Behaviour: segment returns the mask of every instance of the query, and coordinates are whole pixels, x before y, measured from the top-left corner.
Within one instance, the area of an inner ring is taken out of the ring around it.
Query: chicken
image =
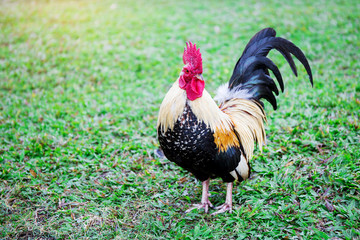
[[[193,174],[198,180],[202,181],[202,196],[200,204],[196,204],[186,212],[203,208],[207,214],[209,207],[214,207],[209,200],[209,179],[220,177],[227,185],[226,198],[225,203],[217,208],[216,214],[232,210],[232,195],[233,181],[242,181],[249,178],[251,169],[249,163],[253,155],[256,142],[261,150],[266,138],[264,124],[266,117],[261,99],[267,99],[276,111],[277,104],[274,94],[278,95],[279,91],[269,73],[269,69],[274,74],[283,92],[284,86],[281,74],[278,68],[267,56],[270,50],[275,49],[281,53],[289,64],[295,76],[297,76],[297,70],[292,55],[296,57],[304,66],[309,77],[312,86],[313,85],[312,74],[308,61],[301,50],[291,42],[283,38],[277,37],[274,29],[266,28],[257,33],[248,43],[242,55],[236,64],[229,82],[219,87],[215,100],[219,101],[219,106],[205,89],[205,82],[203,77],[202,60],[200,49],[197,49],[195,44],[188,42],[184,50],[183,57],[184,66],[179,77],[165,96],[160,108],[157,126],[158,139],[162,150],[166,158]]]

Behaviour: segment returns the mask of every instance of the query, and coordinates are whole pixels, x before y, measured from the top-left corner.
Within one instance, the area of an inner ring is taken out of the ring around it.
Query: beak
[[[195,77],[203,81],[204,81],[202,74],[199,74],[195,75]]]

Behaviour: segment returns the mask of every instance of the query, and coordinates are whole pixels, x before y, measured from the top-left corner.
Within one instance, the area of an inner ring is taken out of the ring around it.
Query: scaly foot
[[[224,204],[220,206],[216,207],[216,209],[220,209],[210,215],[214,215],[226,212],[226,211],[230,211],[228,212],[232,213],[232,193],[233,183],[231,183],[233,182],[227,183],[226,199]]]
[[[215,207],[215,209],[219,209],[219,210],[211,214],[212,215],[214,215],[226,212],[227,211],[229,211],[229,213],[232,213],[232,205],[231,203],[227,203],[225,202],[224,204],[217,207]]]
[[[192,207],[185,211],[185,213],[188,213],[195,209],[201,209],[203,208],[206,214],[207,212],[208,214],[208,210],[210,206],[212,208],[213,206],[210,201],[206,201],[208,202],[203,202],[199,204],[193,204]]]
[[[208,179],[202,182],[202,199],[200,204],[194,204],[193,207],[185,211],[185,213],[191,212],[194,209],[199,209],[204,208],[206,214],[207,213],[210,206],[212,208],[213,206],[209,200],[208,198],[210,194],[209,193],[209,184],[210,180]]]

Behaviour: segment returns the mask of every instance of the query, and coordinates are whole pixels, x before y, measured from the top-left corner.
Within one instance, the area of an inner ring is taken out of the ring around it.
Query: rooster
[[[249,162],[253,155],[256,142],[260,150],[265,143],[265,133],[264,124],[266,117],[261,99],[266,99],[276,111],[277,104],[274,92],[277,96],[279,92],[274,81],[269,74],[269,70],[274,74],[283,92],[284,86],[281,74],[278,68],[267,56],[270,50],[275,49],[281,53],[289,64],[295,76],[297,76],[297,70],[292,55],[304,65],[312,86],[313,84],[311,68],[303,52],[291,42],[283,38],[277,37],[274,29],[267,28],[260,31],[250,40],[236,64],[229,82],[219,87],[215,98],[219,106],[205,89],[205,82],[203,77],[202,60],[200,49],[190,42],[186,44],[183,55],[184,66],[181,71],[180,76],[167,93],[160,108],[157,126],[158,139],[162,150],[166,158],[193,174],[198,180],[202,181],[202,196],[200,204],[194,204],[186,213],[196,208],[203,209],[207,214],[209,207],[214,207],[209,200],[209,185],[210,179],[219,177],[227,183],[226,198],[225,203],[217,208],[216,214],[228,211],[232,213],[232,195],[233,181],[242,181],[250,177],[250,167]]]

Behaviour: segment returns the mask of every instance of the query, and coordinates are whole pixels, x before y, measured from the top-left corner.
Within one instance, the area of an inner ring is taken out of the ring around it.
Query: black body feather
[[[289,64],[295,76],[297,76],[297,70],[291,54],[295,56],[304,66],[310,79],[311,84],[313,84],[312,72],[308,62],[305,56],[301,50],[291,42],[285,39],[276,36],[275,30],[271,28],[266,28],[257,33],[249,42],[245,48],[243,53],[236,64],[232,75],[229,81],[229,87],[231,90],[235,89],[236,91],[245,90],[249,94],[248,99],[253,99],[258,101],[261,103],[260,99],[264,98],[270,102],[275,110],[277,109],[277,104],[274,92],[277,96],[279,92],[275,83],[269,75],[269,70],[271,70],[275,76],[279,84],[282,91],[284,91],[284,86],[281,74],[278,68],[267,56],[271,49],[276,49],[282,54]]]
[[[189,106],[187,104],[181,117],[179,117],[172,130],[168,129],[165,134],[161,132],[161,125],[158,129],[158,136],[159,142],[164,153],[167,158],[181,167],[193,173],[195,177],[201,181],[205,181],[209,178],[221,177],[226,182],[231,182],[235,180],[230,174],[240,162],[240,157],[242,152],[240,148],[234,147],[229,147],[226,152],[219,151],[214,141],[214,134],[208,126],[204,122],[199,122]]]

